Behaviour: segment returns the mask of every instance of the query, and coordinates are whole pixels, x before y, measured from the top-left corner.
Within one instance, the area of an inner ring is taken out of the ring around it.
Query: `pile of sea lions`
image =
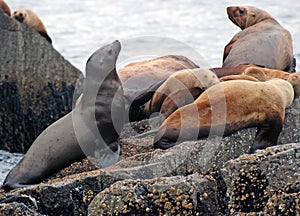
[[[46,128],[37,138],[23,158],[10,172],[4,181],[3,188],[8,189],[27,186],[39,182],[44,178],[78,160],[82,159],[88,154],[101,159],[100,163],[102,167],[110,166],[117,161],[120,148],[118,141],[120,132],[124,123],[149,118],[154,113],[159,113],[161,123],[160,127],[144,134],[155,133],[154,144],[155,148],[167,149],[182,141],[193,140],[208,136],[212,127],[222,130],[223,137],[243,128],[252,127],[257,127],[257,132],[251,149],[251,153],[258,149],[265,148],[276,144],[284,122],[285,109],[291,105],[295,97],[300,96],[300,73],[291,73],[295,67],[291,35],[266,11],[250,6],[243,7],[228,7],[227,12],[230,20],[242,29],[226,46],[224,51],[222,68],[202,69],[184,56],[171,55],[140,62],[132,63],[117,71],[116,63],[121,47],[120,42],[116,41],[101,48],[92,55],[87,62],[85,83],[83,93],[76,103],[73,111]],[[84,143],[86,147],[82,148],[79,143]],[[99,138],[99,133],[101,138],[99,150]]]

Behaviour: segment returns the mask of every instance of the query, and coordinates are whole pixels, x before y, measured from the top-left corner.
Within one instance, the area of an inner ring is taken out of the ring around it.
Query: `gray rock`
[[[216,181],[210,176],[202,176],[197,173],[186,177],[180,176],[153,179],[149,180],[126,180],[117,182],[97,195],[89,206],[88,215],[92,216],[101,215],[217,215],[217,208],[218,204],[216,194]]]
[[[77,80],[81,74],[81,72],[64,59],[53,47],[50,43],[45,40],[41,35],[27,25],[18,22],[0,12],[0,39],[1,43],[0,56],[0,149],[16,152],[24,153],[28,149],[35,138],[50,124],[70,111],[72,107],[73,93]]]

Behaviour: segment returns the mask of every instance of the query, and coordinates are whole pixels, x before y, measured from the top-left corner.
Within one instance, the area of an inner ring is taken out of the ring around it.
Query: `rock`
[[[25,204],[21,203],[14,202],[12,203],[8,203],[0,204],[0,214],[3,215],[10,215],[27,216],[31,215],[34,216],[42,216],[42,214],[40,214],[34,210],[31,209],[26,206]]]
[[[50,124],[70,111],[72,107],[73,94],[77,80],[81,74],[81,72],[64,59],[43,37],[34,30],[28,26],[20,23],[0,12],[0,38],[1,42],[0,57],[0,149],[15,152],[24,153],[30,146],[36,137]]]
[[[299,210],[292,204],[298,202],[298,194],[286,193],[279,193],[287,183],[294,184],[299,181],[299,151],[300,142],[275,146],[264,150],[259,150],[254,154],[248,155],[255,133],[255,128],[241,130],[225,138],[214,137],[208,140],[202,140],[191,142],[186,142],[166,150],[152,149],[153,136],[142,138],[131,137],[137,133],[129,127],[125,127],[126,135],[122,139],[122,155],[119,162],[115,165],[102,170],[96,170],[78,174],[73,173],[77,171],[82,172],[85,168],[67,167],[63,173],[55,175],[58,179],[52,179],[39,185],[6,193],[0,193],[0,201],[4,202],[9,197],[24,195],[28,196],[36,200],[37,206],[36,211],[41,214],[54,215],[67,215],[71,214],[78,215],[87,215],[89,205],[96,195],[118,181],[128,182],[152,182],[150,187],[159,187],[151,179],[165,179],[165,185],[173,183],[173,178],[189,179],[197,173],[212,176],[215,187],[214,195],[217,204],[215,208],[219,214],[228,215],[230,211],[235,214],[252,214],[249,209],[262,213],[268,210],[263,207],[271,204],[278,213],[280,206],[291,206],[294,212]],[[279,142],[294,142],[300,138],[299,132],[295,128],[299,123],[298,100],[292,105],[291,109],[287,110],[286,123]],[[88,170],[95,169],[90,164],[82,163],[78,166],[86,165]],[[274,200],[275,192],[281,196],[280,200]],[[244,200],[250,200],[249,204],[245,204]],[[252,184],[256,186],[249,191]],[[233,198],[239,200],[234,203]],[[23,204],[19,199],[14,199]],[[67,175],[68,172],[75,175]],[[139,124],[135,125],[139,128]]]
[[[88,215],[92,216],[101,215],[217,215],[217,210],[216,206],[218,205],[216,194],[216,181],[210,176],[202,176],[197,173],[186,177],[180,176],[161,178],[157,178],[149,180],[126,180],[117,182],[97,195],[89,206]]]
[[[270,198],[276,200],[274,205],[281,205],[277,203],[286,201],[290,203],[290,200],[295,203],[295,199],[299,200],[300,165],[300,143],[294,143],[271,147],[270,147],[265,150],[261,150],[251,155],[243,155],[236,159],[228,161],[222,171],[223,176],[227,186],[227,191],[230,198],[230,207],[232,212],[240,212],[263,211],[265,207],[269,208],[274,201],[269,201]],[[293,184],[298,183],[298,189],[296,186],[294,191],[298,190],[298,194],[295,194],[288,198],[284,201],[285,197],[281,191],[287,184]],[[281,198],[271,198],[274,192],[281,196]],[[270,209],[265,209],[266,211],[270,211]],[[291,204],[286,204],[284,205],[287,206]]]
[[[23,204],[28,208],[34,208],[38,213],[51,216],[52,215],[87,215],[87,210],[88,206],[94,197],[101,191],[108,187],[115,182],[119,180],[111,176],[100,170],[69,176],[65,178],[50,182],[46,184],[41,184],[22,189],[17,189],[8,193],[0,192],[0,203],[4,203],[9,204],[13,202]]]

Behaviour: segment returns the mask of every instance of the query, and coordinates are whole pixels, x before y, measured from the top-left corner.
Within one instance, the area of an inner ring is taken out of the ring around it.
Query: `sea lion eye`
[[[243,12],[245,11],[240,9],[239,11],[240,15],[244,15],[245,12]]]

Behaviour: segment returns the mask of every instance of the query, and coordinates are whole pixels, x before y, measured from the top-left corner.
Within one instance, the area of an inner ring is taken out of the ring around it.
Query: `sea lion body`
[[[146,111],[148,117],[153,113],[160,112],[163,103],[166,97],[172,98],[171,94],[176,92],[180,94],[175,98],[182,98],[183,101],[177,100],[178,104],[184,104],[191,100],[181,97],[184,95],[188,94],[188,92],[194,92],[192,98],[194,98],[196,93],[199,94],[209,87],[219,82],[217,76],[211,71],[207,69],[195,68],[197,69],[186,69],[178,71],[173,74],[157,89],[152,98],[145,108],[145,113]],[[185,91],[189,89],[192,91]],[[167,113],[165,109],[165,115]],[[202,91],[198,90],[202,89]],[[167,105],[164,106],[167,107]]]
[[[22,23],[24,23],[28,25],[34,29],[41,35],[50,43],[52,43],[52,41],[47,32],[46,28],[41,20],[36,13],[29,9],[19,9],[13,12],[12,17]]]
[[[152,96],[159,86],[171,75],[179,70],[188,69],[198,68],[199,67],[187,58],[183,56],[173,55],[169,55],[156,58],[139,62],[133,62],[118,70],[118,73],[123,85],[126,111],[126,117],[129,117],[125,120],[131,122],[141,120],[147,118],[147,114],[144,109],[144,105],[152,98]]]
[[[224,49],[223,62],[223,67],[229,67],[244,64],[253,64],[269,68],[287,71],[294,71],[294,62],[292,42],[291,34],[285,29],[267,12],[251,6],[246,6],[244,7],[228,7],[227,10],[228,15],[231,21],[242,29],[242,31],[238,32],[226,46]]]
[[[147,117],[147,113],[144,109],[144,105],[151,99],[154,93],[167,78],[178,70],[187,69],[199,67],[187,58],[183,56],[173,55],[168,55],[148,60],[137,62],[133,62],[118,70],[118,74],[122,83],[123,88],[124,92],[125,108],[125,122],[131,122],[141,120]],[[76,103],[76,107],[77,106],[82,97],[79,97]]]
[[[108,166],[116,162],[118,155],[119,147],[117,143],[118,134],[121,130],[123,125],[124,103],[122,87],[116,72],[115,66],[118,55],[120,51],[120,43],[117,41],[98,49],[89,59],[87,63],[87,77],[85,81],[84,93],[80,102],[72,111],[52,124],[41,133],[33,143],[23,158],[9,173],[4,181],[3,188],[8,189],[27,186],[31,184],[38,183],[46,177],[78,160],[84,158],[87,154],[91,155],[96,148],[99,141],[96,134],[99,133],[108,146],[115,154],[111,155],[107,154],[102,164]],[[114,118],[119,118],[120,124],[116,124]],[[110,113],[117,113],[114,117]],[[85,147],[79,144],[84,143]]]
[[[0,1],[0,9],[1,9],[9,16],[11,16],[11,11],[9,7],[6,3],[5,1],[1,0]]]
[[[226,136],[242,128],[257,126],[258,130],[251,151],[252,152],[260,148],[265,148],[272,145],[276,145],[278,136],[281,131],[284,119],[284,114],[285,108],[291,105],[294,97],[294,92],[290,83],[281,79],[274,79],[264,82],[256,82],[245,80],[237,80],[222,82],[211,87],[199,96],[195,102],[180,108],[170,115],[163,123],[160,127],[155,137],[154,147],[166,149],[174,145],[178,139],[182,142],[183,141],[192,139],[194,134],[198,138],[208,136],[212,126],[225,126],[224,136]],[[222,103],[225,103],[226,107],[225,114],[223,109],[219,109]]]

